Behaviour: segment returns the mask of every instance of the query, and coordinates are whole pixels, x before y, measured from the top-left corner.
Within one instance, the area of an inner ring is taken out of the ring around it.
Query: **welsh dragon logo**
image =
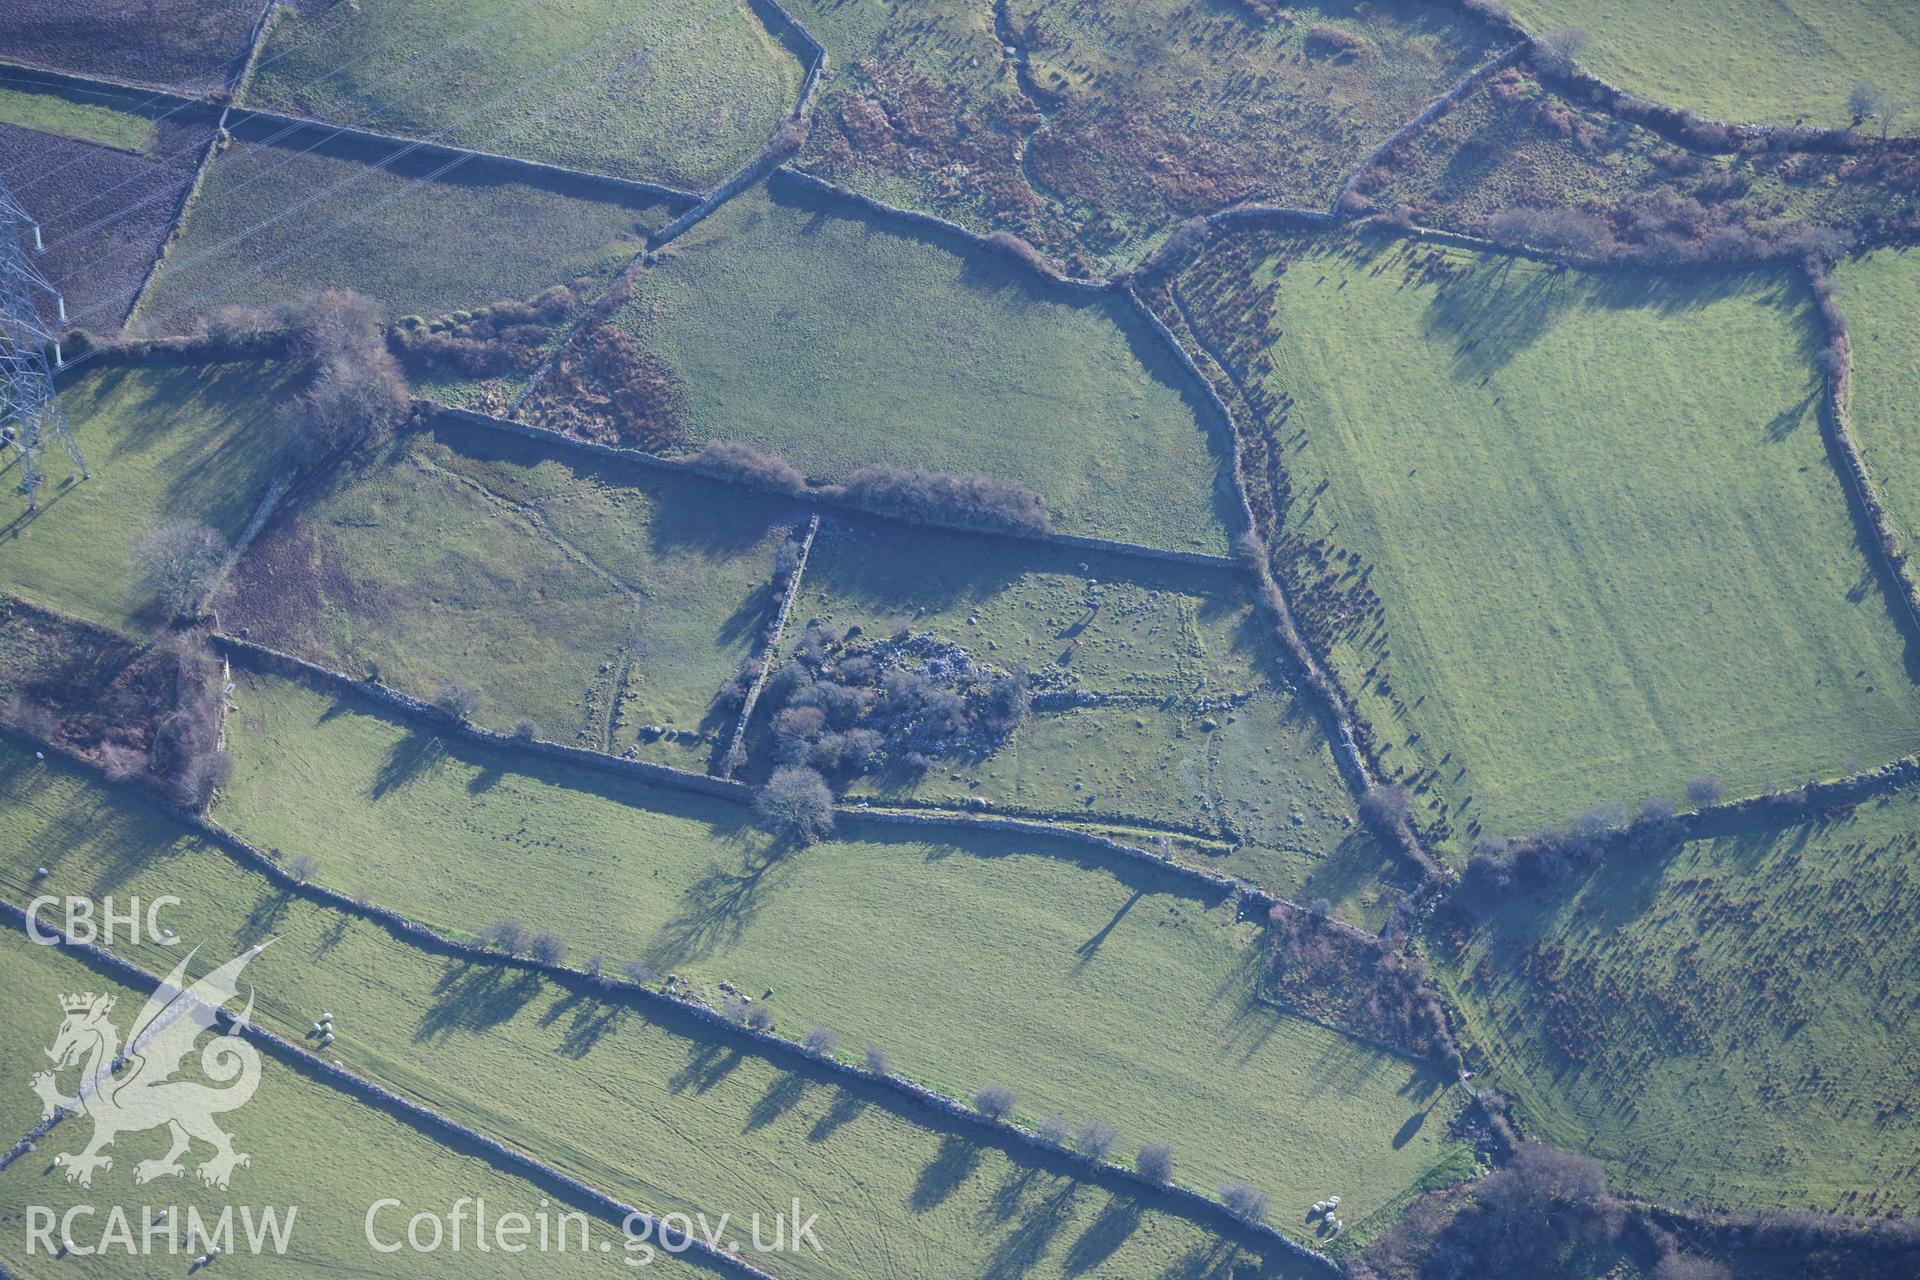
[[[239,973],[263,948],[263,943],[188,986],[183,983],[190,953],[144,1004],[122,1055],[119,1033],[108,1017],[115,1003],[112,995],[78,994],[61,996],[64,1019],[48,1054],[56,1069],[35,1074],[31,1084],[45,1105],[45,1118],[63,1110],[83,1112],[94,1120],[93,1137],[81,1152],[57,1155],[69,1181],[90,1187],[95,1170],[112,1168],[112,1157],[101,1153],[121,1135],[166,1126],[172,1143],[164,1158],[140,1160],[134,1168],[137,1183],[183,1174],[182,1158],[196,1139],[214,1150],[196,1171],[207,1186],[226,1189],[234,1168],[251,1163],[248,1155],[235,1151],[232,1137],[215,1124],[214,1116],[243,1106],[257,1090],[261,1068],[258,1051],[239,1034],[253,1013],[252,992],[229,1034],[217,1034],[201,1048],[200,1071],[213,1085],[194,1079],[173,1079],[203,1033],[213,1032],[218,1011],[236,996]],[[56,1073],[81,1065],[82,1079],[73,1092],[61,1093]]]

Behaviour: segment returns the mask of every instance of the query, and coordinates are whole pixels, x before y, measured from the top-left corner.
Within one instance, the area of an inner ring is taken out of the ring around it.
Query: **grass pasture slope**
[[[1920,419],[1920,336],[1915,333],[1913,317],[1920,312],[1920,252],[1886,250],[1840,262],[1833,272],[1837,302],[1847,316],[1853,360],[1850,421],[1870,472],[1909,547],[1920,537],[1920,441],[1915,438]]]
[[[1912,1213],[1920,1200],[1920,1093],[1911,1064],[1920,1021],[1920,959],[1912,938],[1920,902],[1920,797],[1910,790],[1847,813],[1780,829],[1746,825],[1663,852],[1616,859],[1561,891],[1512,898],[1481,925],[1443,916],[1435,949],[1440,971],[1466,1012],[1473,1039],[1488,1051],[1493,1085],[1513,1098],[1529,1131],[1552,1143],[1591,1151],[1612,1166],[1615,1183],[1643,1195],[1746,1207],[1816,1207],[1852,1214]]]
[[[1688,778],[1711,771],[1737,795],[1873,766],[1910,751],[1920,699],[1903,660],[1904,641],[1866,558],[1818,429],[1810,299],[1796,276],[1589,277],[1530,263],[1367,239],[1314,244],[1252,238],[1225,243],[1181,284],[1188,307],[1213,338],[1241,326],[1228,358],[1251,384],[1287,469],[1281,560],[1313,633],[1373,726],[1389,774],[1416,781],[1462,854],[1477,835],[1524,835],[1602,804],[1680,793]]]
[[[1515,18],[1532,33],[1567,24],[1586,30],[1591,40],[1580,61],[1593,72],[1647,98],[1735,123],[1809,124],[1821,127],[1846,127],[1853,121],[1846,104],[1856,82],[1874,83],[1899,98],[1913,93],[1913,69],[1920,60],[1920,12],[1895,0],[1631,0],[1518,0],[1510,6]],[[1920,116],[1909,110],[1897,131],[1920,129]]]
[[[1038,490],[1059,530],[1220,554],[1226,549],[1227,492],[1214,427],[1174,355],[1119,300],[1044,285],[1031,270],[947,236],[864,215],[845,202],[783,184],[781,191],[748,190],[668,248],[615,321],[675,368],[688,385],[690,435],[744,440],[783,454],[814,478],[841,478],[859,466],[878,463],[993,475]]]
[[[237,116],[234,139],[210,166],[190,215],[140,309],[138,320],[160,332],[180,331],[196,316],[233,304],[266,305],[331,286],[355,289],[382,304],[392,315],[447,312],[533,295],[583,275],[605,282],[641,247],[646,233],[670,219],[665,207],[604,184],[507,172],[483,161],[467,161],[441,174],[448,160],[300,129],[282,138],[268,123]]]
[[[696,188],[715,183],[753,156],[796,100],[802,72],[798,58],[771,33],[748,0],[650,0],[637,6],[616,0],[462,0],[423,6],[400,0],[369,0],[360,4],[282,11],[269,37],[261,68],[249,87],[248,105],[612,175]]]
[[[98,0],[79,6],[67,0],[11,0],[0,16],[0,49],[7,58],[84,75],[98,75],[190,93],[216,92],[226,86],[246,55],[248,39],[266,0]]]
[[[1051,820],[1163,825],[1217,843],[1202,854],[1175,840],[1180,854],[1213,871],[1248,879],[1297,902],[1327,895],[1354,922],[1376,926],[1399,894],[1377,877],[1391,858],[1355,825],[1353,804],[1313,709],[1284,688],[1282,659],[1253,608],[1240,572],[1167,565],[1140,558],[1033,545],[836,516],[825,522],[808,563],[793,626],[817,619],[831,631],[856,625],[878,637],[904,627],[962,645],[988,664],[1037,672],[1097,702],[1032,711],[1004,748],[978,761],[942,761],[918,775],[893,775],[857,782],[853,794],[968,809],[977,803]],[[1127,838],[1146,843],[1153,835],[1138,829]]]
[[[404,437],[388,457],[272,524],[236,573],[222,621],[248,628],[251,638],[353,675],[377,671],[386,683],[429,699],[448,679],[476,688],[485,699],[477,720],[506,730],[529,717],[553,740],[594,749],[634,752],[700,771],[729,726],[708,716],[720,687],[731,680],[778,606],[771,587],[775,551],[798,517],[789,504],[693,477],[662,477],[580,459],[531,440],[447,427]],[[640,733],[648,723],[676,730],[675,740]]]
[[[209,108],[168,108],[132,91],[83,89],[44,78],[15,74],[0,82],[0,181],[41,226],[45,251],[34,264],[64,295],[71,323],[100,335],[116,335],[158,252],[212,134],[216,114]],[[51,300],[41,300],[45,323],[58,323]]]
[[[0,123],[135,154],[147,154],[154,148],[156,126],[151,120],[114,106],[115,95],[86,93],[78,90],[56,91],[54,86],[10,78],[0,85]]]
[[[259,1088],[248,1103],[220,1119],[251,1163],[235,1171],[229,1191],[209,1190],[192,1171],[192,1162],[208,1153],[196,1144],[185,1176],[135,1187],[133,1163],[165,1153],[163,1132],[126,1133],[111,1148],[115,1164],[88,1188],[71,1186],[51,1164],[52,1152],[77,1151],[92,1129],[87,1117],[70,1117],[0,1176],[0,1264],[27,1280],[71,1271],[40,1250],[28,1254],[26,1206],[43,1206],[62,1216],[74,1205],[94,1205],[95,1217],[76,1216],[73,1238],[82,1245],[95,1245],[113,1206],[124,1209],[139,1241],[145,1209],[167,1207],[178,1232],[179,1253],[167,1255],[164,1230],[154,1237],[153,1253],[144,1257],[116,1248],[86,1258],[88,1275],[135,1278],[185,1270],[206,1244],[189,1247],[186,1222],[189,1205],[211,1224],[228,1205],[273,1206],[283,1225],[293,1209],[284,1252],[249,1253],[237,1213],[229,1256],[250,1275],[364,1274],[382,1262],[418,1276],[524,1276],[528,1256],[476,1248],[470,1215],[460,1251],[408,1252],[390,1257],[373,1252],[363,1231],[368,1211],[377,1199],[399,1199],[405,1207],[384,1209],[375,1222],[382,1244],[403,1238],[409,1216],[423,1209],[443,1218],[462,1197],[484,1197],[490,1217],[521,1211],[536,1225],[544,1210],[559,1241],[558,1215],[586,1211],[544,1187],[502,1171],[470,1145],[427,1133],[264,1052]],[[10,1079],[22,1082],[48,1065],[39,1050],[51,1042],[61,1019],[57,996],[82,990],[114,995],[112,1020],[124,1035],[150,992],[125,985],[64,948],[35,945],[9,926],[0,942],[0,976],[24,1006],[2,1057]],[[610,1241],[621,1259],[621,1226],[588,1212],[588,1249],[580,1248],[579,1225],[568,1222],[565,1250],[550,1248],[538,1255],[540,1275],[605,1275],[615,1262],[597,1251],[597,1241]],[[37,1097],[20,1086],[0,1106],[8,1146],[40,1119]],[[639,1273],[688,1280],[722,1274],[696,1262],[659,1255]],[[156,979],[166,977],[180,957],[156,949],[142,959]]]
[[[1305,1235],[1301,1215],[1322,1187],[1340,1187],[1356,1224],[1455,1152],[1445,1132],[1461,1097],[1432,1072],[1254,1002],[1251,991],[1264,951],[1258,926],[1235,921],[1235,904],[1168,872],[1030,836],[911,831],[849,821],[844,836],[800,851],[774,847],[738,805],[469,750],[296,682],[247,674],[228,728],[237,774],[215,816],[257,845],[316,857],[321,881],[469,935],[505,915],[562,934],[578,963],[592,953],[674,974],[717,1005],[722,981],[769,1001],[785,1035],[829,1026],[852,1061],[874,1044],[906,1075],[962,1099],[991,1079],[1015,1088],[1027,1124],[1053,1113],[1116,1125],[1123,1157],[1144,1141],[1171,1144],[1184,1182],[1209,1193],[1227,1178],[1247,1177],[1273,1197],[1275,1225]],[[593,908],[567,908],[551,886],[584,888]]]
[[[259,362],[195,363],[154,360],[136,364],[89,364],[75,369],[61,384],[61,401],[92,472],[90,479],[65,487],[66,457],[51,446],[43,459],[48,483],[38,516],[13,511],[0,526],[0,589],[123,629],[143,629],[149,621],[131,595],[130,549],[146,527],[173,519],[194,519],[231,538],[237,536],[288,457],[273,418],[286,392],[287,375],[280,365]]]
[[[259,1023],[299,1040],[321,1008],[335,1014],[333,1053],[353,1070],[644,1209],[769,1216],[795,1198],[823,1211],[817,1231],[823,1251],[780,1254],[782,1280],[867,1280],[883,1273],[971,1280],[986,1274],[1046,1280],[1091,1274],[1180,1278],[1305,1277],[1309,1270],[1274,1249],[1266,1261],[1152,1197],[1102,1186],[1076,1175],[1077,1165],[986,1145],[972,1130],[933,1127],[931,1115],[887,1092],[849,1084],[797,1058],[772,1059],[692,1018],[509,969],[424,952],[379,926],[312,903],[201,843],[149,807],[29,757],[10,742],[0,745],[0,894],[23,901],[35,849],[59,848],[43,886],[52,891],[180,896],[167,924],[212,955],[270,936],[281,938],[248,968]],[[173,953],[144,945],[126,954],[151,972]]]

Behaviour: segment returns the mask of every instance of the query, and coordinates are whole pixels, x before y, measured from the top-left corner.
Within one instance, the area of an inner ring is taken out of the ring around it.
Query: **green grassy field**
[[[755,190],[744,193],[669,248],[662,264],[642,275],[634,300],[615,320],[679,369],[690,388],[689,431],[697,438],[738,438],[773,449],[818,477],[840,477],[864,463],[882,463],[996,475],[1037,489],[1060,530],[1219,553],[1225,550],[1226,491],[1210,428],[1174,357],[1118,302],[1044,287],[1027,271],[1000,257],[857,215],[841,202]]]
[[[528,974],[425,954],[377,926],[310,904],[199,842],[147,807],[84,782],[58,766],[38,766],[9,744],[0,765],[0,893],[23,901],[36,849],[54,870],[32,891],[179,895],[168,925],[213,955],[271,935],[281,939],[249,967],[259,1022],[299,1038],[322,1008],[335,1014],[333,1053],[353,1069],[645,1209],[771,1214],[798,1198],[824,1211],[817,1231],[823,1252],[781,1255],[780,1274],[793,1280],[880,1275],[1065,1277],[1079,1275],[1214,1277],[1305,1274],[1277,1253],[1266,1263],[1149,1197],[1109,1191],[1075,1177],[1067,1161],[1040,1161],[978,1142],[971,1133],[930,1127],[931,1115],[883,1091],[847,1087],[832,1074],[794,1060],[773,1061],[683,1015],[605,999]],[[150,970],[166,957],[140,946],[127,954]]]
[[[1180,1180],[1207,1192],[1231,1177],[1248,1177],[1274,1197],[1276,1225],[1305,1234],[1299,1215],[1324,1187],[1340,1187],[1357,1223],[1450,1154],[1446,1125],[1461,1100],[1437,1075],[1252,1002],[1252,979],[1263,954],[1259,930],[1234,921],[1234,907],[1168,873],[1033,837],[926,837],[868,824],[847,827],[847,838],[784,854],[752,828],[742,807],[468,751],[290,682],[247,676],[228,733],[238,772],[215,816],[260,846],[315,855],[323,882],[469,934],[506,914],[561,933],[580,962],[592,953],[678,975],[717,1003],[722,980],[754,995],[772,987],[779,1028],[794,1037],[816,1024],[837,1030],[849,1058],[876,1044],[905,1074],[959,1098],[992,1079],[1018,1090],[1022,1118],[1105,1119],[1120,1129],[1125,1154],[1142,1142],[1168,1141],[1181,1163]],[[580,914],[558,906],[547,885],[581,884],[595,908]]]
[[[583,275],[604,282],[641,247],[646,233],[670,217],[663,206],[609,198],[612,188],[558,180],[548,183],[508,177],[474,162],[433,177],[446,161],[422,161],[417,155],[376,168],[392,151],[298,133],[269,146],[257,123],[241,133],[261,142],[235,141],[209,167],[199,197],[134,320],[164,333],[185,328],[192,318],[228,304],[267,305],[329,287],[351,288],[375,299],[395,318],[408,313],[432,314],[528,297]]]
[[[144,603],[132,599],[129,560],[132,545],[148,525],[175,519],[197,519],[233,538],[243,529],[258,501],[287,460],[272,415],[287,391],[285,371],[273,364],[172,364],[159,361],[134,365],[89,364],[78,367],[61,383],[61,401],[91,470],[91,478],[65,489],[66,457],[51,445],[42,459],[48,480],[38,517],[24,519],[24,502],[0,529],[0,588],[70,612],[123,628],[140,628]],[[11,487],[18,463],[4,473]]]
[[[1550,895],[1518,895],[1477,930],[1447,920],[1433,950],[1491,1063],[1493,1085],[1515,1099],[1528,1131],[1556,1144],[1588,1150],[1612,1166],[1615,1183],[1647,1196],[1757,1207],[1781,1206],[1882,1214],[1920,1204],[1920,1122],[1911,1051],[1920,1028],[1920,967],[1911,934],[1919,897],[1920,799],[1910,792],[1835,818],[1782,829],[1747,828],[1660,854],[1615,860],[1587,879]]]
[[[1592,38],[1580,61],[1593,72],[1645,97],[1717,119],[1759,123],[1807,123],[1824,127],[1846,127],[1851,121],[1846,102],[1851,87],[1860,80],[1880,85],[1897,98],[1912,95],[1912,69],[1920,57],[1920,12],[1892,0],[1743,0],[1731,5],[1711,0],[1632,0],[1625,4],[1605,4],[1597,0],[1519,0],[1511,6],[1514,17],[1531,33],[1567,24],[1584,29]],[[1910,109],[1896,127],[1903,133],[1920,128],[1920,117]]]
[[[1002,750],[976,762],[948,761],[918,776],[891,775],[857,782],[853,794],[966,807],[984,799],[996,810],[1078,820],[1167,824],[1204,839],[1243,844],[1231,855],[1199,853],[1196,863],[1304,901],[1326,893],[1355,922],[1377,924],[1395,895],[1375,878],[1387,856],[1354,828],[1354,808],[1316,717],[1284,688],[1279,655],[1251,606],[1241,574],[1067,548],[1039,547],[836,516],[824,524],[809,561],[795,619],[885,636],[901,625],[963,645],[998,667],[1021,667],[1105,700],[1097,705],[1034,711]],[[1128,837],[1139,844],[1153,837],[1138,830]]]
[[[69,1117],[0,1177],[0,1260],[23,1278],[68,1273],[72,1261],[58,1265],[42,1248],[28,1254],[28,1205],[63,1215],[74,1205],[94,1206],[94,1216],[74,1219],[75,1242],[95,1245],[114,1206],[126,1212],[138,1240],[145,1210],[166,1207],[179,1235],[180,1254],[167,1258],[164,1231],[154,1238],[154,1253],[143,1258],[115,1249],[86,1259],[89,1275],[142,1276],[186,1267],[207,1243],[186,1240],[189,1206],[211,1225],[228,1205],[273,1206],[283,1224],[293,1210],[284,1252],[249,1253],[237,1212],[229,1264],[259,1275],[372,1274],[402,1264],[408,1275],[522,1275],[527,1258],[476,1248],[470,1213],[461,1248],[382,1255],[367,1244],[364,1223],[373,1202],[390,1197],[405,1205],[381,1210],[375,1225],[382,1244],[404,1239],[408,1217],[424,1209],[443,1219],[463,1197],[484,1197],[490,1218],[519,1211],[537,1226],[542,1211],[555,1226],[550,1249],[539,1253],[541,1274],[605,1274],[610,1260],[596,1248],[604,1240],[623,1258],[621,1225],[589,1214],[588,1249],[580,1247],[580,1227],[569,1219],[565,1251],[559,1250],[558,1216],[585,1210],[499,1168],[465,1145],[441,1141],[304,1073],[301,1069],[263,1053],[260,1086],[249,1102],[218,1120],[251,1162],[234,1172],[228,1191],[207,1189],[191,1169],[209,1150],[196,1143],[182,1178],[135,1185],[133,1164],[165,1153],[164,1133],[124,1134],[109,1150],[114,1167],[96,1174],[92,1189],[70,1185],[50,1161],[53,1153],[78,1151],[93,1129],[87,1117]],[[125,1036],[149,994],[126,986],[61,948],[37,946],[10,928],[0,942],[0,972],[7,988],[28,1004],[0,1054],[14,1087],[0,1106],[8,1146],[40,1119],[38,1099],[24,1086],[30,1075],[49,1066],[39,1050],[51,1043],[61,1018],[58,995],[86,991],[113,994],[116,1002],[110,1019]],[[658,1254],[644,1272],[687,1280],[719,1273],[689,1260]],[[155,950],[144,957],[156,979],[167,975],[179,958]],[[59,1078],[70,1086],[80,1077],[70,1070]]]
[[[529,717],[553,740],[600,750],[628,750],[701,771],[731,721],[708,713],[778,606],[771,587],[775,549],[797,519],[789,504],[691,477],[666,477],[579,459],[537,442],[452,425],[403,437],[393,451],[271,526],[235,575],[223,619],[252,638],[357,675],[377,670],[385,683],[430,699],[447,679],[474,686],[486,699],[478,721],[505,729]],[[648,723],[694,733],[684,741],[640,734]]]
[[[1607,802],[1679,795],[1689,777],[1711,771],[1738,794],[1872,766],[1911,750],[1920,699],[1904,665],[1902,640],[1864,555],[1818,432],[1809,297],[1790,275],[1665,281],[1630,275],[1590,278],[1529,264],[1367,242],[1255,246],[1255,290],[1242,294],[1231,261],[1198,270],[1183,295],[1207,332],[1241,324],[1248,335],[1227,358],[1251,370],[1284,459],[1291,494],[1281,555],[1312,629],[1382,741],[1387,772],[1418,779],[1463,852],[1476,834],[1521,835]]]
[[[1851,424],[1870,470],[1890,511],[1910,545],[1920,534],[1920,441],[1915,440],[1916,402],[1920,397],[1920,335],[1915,334],[1912,319],[1920,305],[1920,254],[1909,251],[1885,251],[1844,261],[1833,271],[1837,301],[1848,318],[1853,357]]]
[[[51,134],[95,143],[138,154],[147,154],[154,142],[155,127],[152,121],[102,102],[90,101],[75,94],[59,92],[25,81],[18,87],[0,86],[0,122]]]
[[[690,187],[712,185],[753,156],[796,100],[802,72],[799,60],[764,27],[746,0],[653,0],[638,6],[614,0],[562,0],[529,7],[523,0],[466,0],[423,7],[398,0],[370,0],[305,22],[289,9],[278,18],[247,96],[250,105],[608,174]]]

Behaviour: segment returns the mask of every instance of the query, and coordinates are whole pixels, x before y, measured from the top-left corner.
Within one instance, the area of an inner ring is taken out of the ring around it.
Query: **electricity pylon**
[[[39,226],[0,184],[0,454],[10,447],[20,453],[23,476],[21,487],[27,496],[29,512],[35,510],[42,476],[39,456],[49,440],[58,443],[69,459],[75,476],[86,476],[85,464],[57,398],[52,375],[61,363],[57,333],[43,324],[36,300],[41,295],[51,296],[62,324],[66,321],[64,298],[36,267],[24,244],[31,237],[37,253],[42,244]]]

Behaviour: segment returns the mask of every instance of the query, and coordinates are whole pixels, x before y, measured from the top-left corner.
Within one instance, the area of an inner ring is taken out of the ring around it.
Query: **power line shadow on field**
[[[369,791],[370,798],[377,803],[392,791],[406,786],[438,768],[447,758],[446,744],[438,734],[413,725],[405,737],[395,742],[387,757],[377,769]]]
[[[1076,1180],[1069,1178],[1032,1209],[994,1249],[986,1261],[982,1273],[986,1280],[1009,1280],[1029,1274],[1045,1257],[1055,1238],[1070,1219],[1081,1184]]]
[[[1128,1241],[1139,1227],[1144,1215],[1144,1208],[1139,1199],[1131,1195],[1110,1194],[1108,1201],[1099,1214],[1070,1246],[1062,1264],[1064,1275],[1071,1276],[1085,1274],[1102,1265]]]
[[[787,1072],[771,1083],[766,1091],[749,1111],[742,1133],[751,1133],[770,1126],[798,1105],[803,1099],[811,1082],[797,1072]]]
[[[840,1129],[856,1120],[872,1105],[869,1099],[850,1089],[842,1087],[837,1090],[831,1106],[820,1117],[809,1132],[807,1141],[817,1143],[827,1141]]]
[[[744,1061],[744,1054],[736,1047],[706,1040],[695,1041],[689,1052],[688,1062],[669,1079],[668,1086],[671,1092],[678,1094],[690,1089],[696,1094],[705,1092],[721,1082]]]
[[[433,990],[434,998],[421,1016],[414,1037],[416,1044],[445,1037],[459,1030],[479,1031],[508,1022],[539,994],[543,983],[533,972],[509,970],[503,966],[460,960],[451,962]]]
[[[942,1137],[940,1146],[934,1157],[920,1172],[908,1198],[908,1206],[913,1213],[924,1213],[940,1206],[976,1172],[983,1160],[980,1148],[965,1137],[950,1134]]]

